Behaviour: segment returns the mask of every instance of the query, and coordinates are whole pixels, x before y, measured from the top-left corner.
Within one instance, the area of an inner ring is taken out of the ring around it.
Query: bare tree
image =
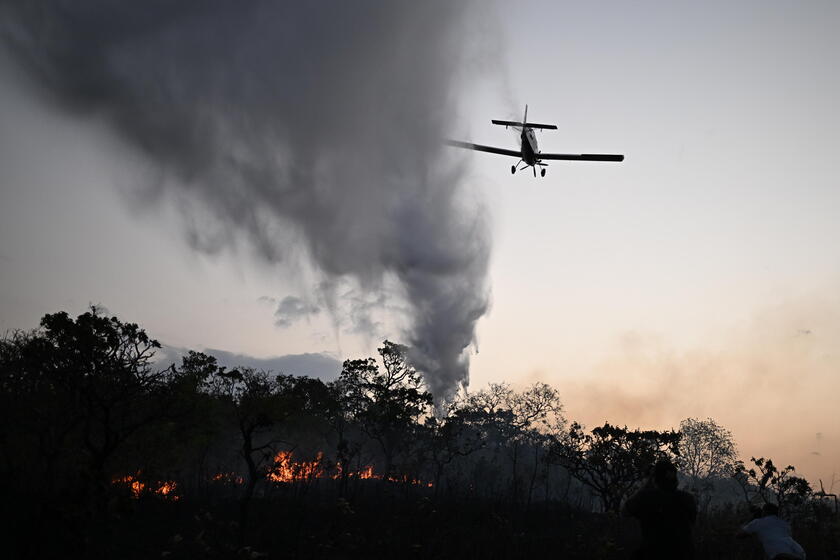
[[[688,418],[680,422],[680,432],[679,455],[675,460],[680,471],[688,477],[691,491],[698,495],[706,495],[705,506],[709,504],[711,491],[715,480],[729,477],[734,473],[738,459],[736,446],[731,432],[718,424],[711,418],[704,420]]]
[[[508,490],[515,501],[524,495],[530,504],[539,477],[545,477],[548,465],[544,459],[551,442],[556,440],[565,431],[566,423],[559,393],[547,384],[538,382],[520,392],[514,391],[508,383],[492,383],[485,389],[462,397],[453,407],[471,426],[478,430],[482,441],[494,451],[503,453],[509,461],[510,477]]]

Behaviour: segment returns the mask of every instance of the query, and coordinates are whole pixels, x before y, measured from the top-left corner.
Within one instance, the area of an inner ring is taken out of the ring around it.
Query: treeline
[[[407,361],[405,346],[386,341],[375,358],[345,361],[339,378],[332,381],[219,365],[213,356],[192,352],[166,368],[153,360],[160,345],[137,325],[106,316],[94,308],[74,319],[62,312],[44,316],[38,330],[7,334],[0,342],[0,444],[3,448],[0,478],[6,502],[4,525],[18,535],[47,530],[52,539],[90,555],[109,555],[117,525],[139,507],[168,507],[193,514],[224,503],[235,509],[227,526],[230,551],[247,546],[271,503],[290,500],[344,504],[349,509],[365,499],[423,499],[432,504],[473,503],[498,504],[520,510],[551,503],[579,511],[617,512],[628,495],[641,485],[654,461],[668,457],[678,465],[686,485],[697,495],[702,509],[730,499],[750,504],[771,500],[793,509],[811,501],[812,488],[789,467],[779,470],[772,461],[754,457],[747,467],[739,461],[732,435],[712,420],[685,419],[676,431],[637,430],[608,424],[589,430],[566,419],[558,391],[541,382],[517,392],[506,384],[495,384],[436,405],[420,373]],[[45,552],[42,543],[21,543],[21,551],[35,556]]]

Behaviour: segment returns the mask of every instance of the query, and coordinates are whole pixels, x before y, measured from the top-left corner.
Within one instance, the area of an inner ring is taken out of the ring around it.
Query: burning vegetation
[[[434,483],[411,478],[407,475],[393,475],[387,476],[375,473],[373,465],[366,465],[357,469],[343,468],[341,464],[336,464],[331,469],[324,457],[324,453],[319,451],[312,461],[295,460],[291,451],[278,451],[269,467],[265,470],[265,479],[269,482],[277,484],[310,483],[316,479],[326,479],[339,480],[343,478],[363,480],[380,480],[395,483],[407,484],[432,488]],[[129,488],[132,498],[137,499],[147,495],[153,495],[173,501],[179,500],[178,485],[175,481],[159,481],[149,480],[143,476],[141,470],[136,473],[113,478],[111,482],[115,487]],[[234,472],[215,473],[211,478],[213,482],[232,485],[243,485],[246,479]]]
[[[390,482],[433,487],[433,483],[412,478],[407,475],[391,475],[387,476],[375,473],[373,465],[366,465],[356,469],[344,468],[339,462],[331,470],[326,463],[323,452],[318,452],[314,460],[310,461],[294,461],[292,451],[279,451],[274,458],[273,464],[267,473],[266,477],[270,482],[281,483],[310,482],[315,479],[329,479],[338,480],[344,478],[363,480],[382,480]]]
[[[322,478],[327,474],[323,464],[323,453],[319,452],[314,461],[294,461],[290,451],[281,451],[276,454],[272,465],[267,474],[267,479],[272,482],[279,483],[306,482],[313,480],[315,478]]]
[[[156,481],[150,482],[141,480],[141,474],[139,471],[135,474],[112,478],[112,483],[114,486],[128,488],[133,498],[138,499],[145,495],[156,495],[169,500],[176,501],[182,498],[177,491],[178,487],[177,483],[173,481]]]

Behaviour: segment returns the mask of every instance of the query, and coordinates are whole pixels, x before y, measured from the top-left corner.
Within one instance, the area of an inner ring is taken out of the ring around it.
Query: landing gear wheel
[[[545,177],[546,173],[546,169],[544,167],[540,172],[541,177]]]
[[[514,174],[515,174],[516,170],[516,166],[514,165],[512,165],[511,168],[511,173]]]

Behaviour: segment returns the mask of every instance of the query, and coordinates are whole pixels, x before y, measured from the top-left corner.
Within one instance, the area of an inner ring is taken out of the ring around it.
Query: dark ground
[[[614,515],[580,512],[552,502],[523,507],[475,500],[437,499],[426,490],[373,481],[348,500],[293,488],[282,489],[273,496],[256,499],[251,503],[249,530],[241,536],[239,524],[239,502],[230,499],[204,502],[168,501],[155,496],[112,503],[108,522],[97,522],[72,513],[72,504],[19,512],[21,516],[4,524],[16,551],[12,557],[31,558],[223,558],[354,559],[387,558],[529,559],[548,557],[570,559],[628,559],[639,540],[636,521]],[[741,511],[721,510],[699,518],[694,535],[698,559],[762,559],[761,551],[755,541],[738,541],[732,536],[745,518]],[[809,560],[840,559],[840,516],[828,513],[824,518],[807,520],[795,526],[795,538],[806,548]]]

